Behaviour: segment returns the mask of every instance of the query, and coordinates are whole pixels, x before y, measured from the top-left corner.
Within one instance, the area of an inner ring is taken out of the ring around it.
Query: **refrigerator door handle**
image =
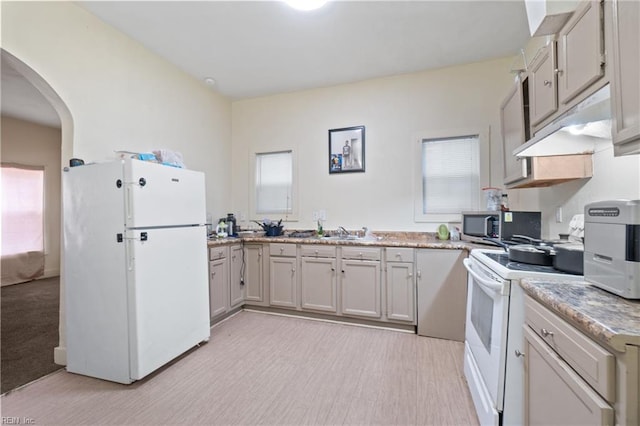
[[[132,210],[131,212],[132,200],[131,188],[128,184],[126,188],[127,199],[125,204],[126,206],[126,212],[127,218],[129,221],[132,217]]]
[[[128,238],[127,241],[127,268],[130,272],[134,270],[134,260],[135,260],[133,252],[133,243],[132,238]]]

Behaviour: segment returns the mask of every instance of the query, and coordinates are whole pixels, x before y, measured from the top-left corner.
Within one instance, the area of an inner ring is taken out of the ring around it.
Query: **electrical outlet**
[[[318,215],[320,220],[326,221],[326,210],[322,209],[324,210],[319,210]]]
[[[317,211],[313,211],[312,214],[312,219],[315,223],[316,222],[319,220],[319,215]]]
[[[557,207],[556,212],[556,223],[562,223],[563,221],[562,207]]]

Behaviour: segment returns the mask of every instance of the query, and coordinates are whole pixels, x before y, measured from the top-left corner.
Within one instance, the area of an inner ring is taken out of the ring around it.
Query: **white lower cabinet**
[[[263,252],[264,248],[262,244],[247,244],[244,246],[245,266],[244,276],[245,288],[245,303],[249,304],[268,305],[268,299],[265,298],[265,278]]]
[[[229,297],[228,299],[229,283],[228,247],[209,248],[209,295],[210,317],[212,319],[226,313],[229,308]]]
[[[230,246],[230,280],[229,289],[230,309],[233,309],[243,304],[245,296],[245,286],[242,275],[244,259],[243,248],[241,244]]]
[[[525,425],[532,425],[577,424],[582,425],[613,425],[614,413],[612,407],[602,398],[564,361],[543,341],[525,325]]]
[[[270,244],[270,258],[269,262],[270,266],[270,277],[269,281],[270,285],[270,305],[279,307],[294,308],[298,308],[297,283],[297,275],[296,266],[297,262],[296,253],[296,248],[294,244]]]
[[[441,338],[463,342],[465,333],[467,286],[467,272],[462,263],[467,254],[465,250],[441,249],[417,249],[416,254],[417,296],[418,316],[417,320],[418,334],[425,336]]]
[[[388,247],[384,249],[385,255],[385,260],[383,290],[383,295],[387,296],[383,304],[386,303],[386,320],[407,323],[416,324],[416,289],[415,266],[415,250],[412,248],[396,247]]]
[[[222,258],[210,262],[209,269],[210,277],[209,286],[210,318],[214,318],[227,312],[229,308],[228,295],[229,281],[228,266],[228,262],[226,258]]]
[[[337,313],[337,280],[336,265],[337,261],[335,257],[308,257],[302,256],[301,261],[301,309],[333,313]]]
[[[523,326],[525,362],[524,392],[525,400],[525,425],[556,425],[564,424],[597,425],[613,425],[615,416],[612,404],[625,399],[624,395],[616,394],[616,379],[615,356],[527,295],[525,301],[525,325]]]
[[[381,319],[382,315],[381,302],[381,249],[377,248],[352,246],[343,246],[341,250],[341,258],[339,266],[340,272],[339,284],[341,296],[341,314],[372,319]]]

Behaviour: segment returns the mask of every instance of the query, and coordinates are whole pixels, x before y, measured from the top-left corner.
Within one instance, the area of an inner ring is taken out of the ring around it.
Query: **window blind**
[[[479,136],[465,136],[463,137],[432,139],[422,139],[422,209],[424,214],[437,213],[453,213],[457,214],[465,210],[473,210],[477,208],[480,185]]]
[[[275,213],[292,213],[293,171],[293,158],[291,150],[282,152],[260,153],[256,154],[256,171],[255,175],[256,179],[255,185],[256,197],[256,213],[270,214]]]
[[[31,252],[43,252],[44,246],[44,169],[40,167],[35,167],[16,165],[7,165],[3,164],[1,168],[2,208],[2,256]]]

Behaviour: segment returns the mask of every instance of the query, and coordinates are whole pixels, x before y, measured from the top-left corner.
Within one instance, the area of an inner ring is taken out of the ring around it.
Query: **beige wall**
[[[63,165],[72,157],[82,158],[87,162],[114,159],[114,150],[147,151],[156,148],[170,149],[182,152],[187,168],[206,172],[207,208],[216,215],[225,213],[230,202],[228,186],[218,184],[230,180],[230,132],[231,112],[230,101],[211,90],[202,82],[195,79],[71,2],[2,2],[2,47],[30,67],[46,81],[67,105],[73,119],[73,139],[67,142],[63,133]]]
[[[323,209],[327,212],[326,229],[333,229],[338,226],[355,229],[365,226],[377,230],[401,230],[434,231],[438,223],[415,223],[413,213],[414,199],[413,192],[415,147],[418,135],[428,135],[456,129],[490,129],[490,154],[493,159],[482,184],[500,184],[502,178],[499,115],[499,105],[515,78],[509,72],[512,58],[501,59],[438,70],[378,79],[357,83],[233,102],[233,212],[248,215],[248,168],[250,152],[291,148],[296,150],[298,159],[300,220],[286,225],[291,228],[316,228],[312,218],[312,211]],[[328,129],[364,125],[366,129],[366,173],[328,175]],[[485,156],[484,164],[490,163]]]
[[[60,231],[61,187],[61,169],[60,165],[61,149],[61,129],[42,125],[9,117],[2,116],[1,123],[1,150],[0,159],[5,162],[45,167],[44,197],[45,219],[44,239],[45,243],[45,277],[55,276],[60,274]]]
[[[231,104],[229,100],[211,90],[204,84],[71,2],[1,2],[2,48],[30,68],[38,88],[44,87],[58,96],[45,96],[58,99],[64,106],[53,103],[62,120],[62,166],[72,157],[82,158],[87,162],[114,159],[114,150],[147,151],[156,148],[171,149],[182,153],[188,168],[206,172],[207,208],[215,217],[227,212],[230,201],[230,187],[224,183],[231,180]],[[53,354],[57,363],[66,364],[64,302],[65,298],[64,271],[62,267],[61,287],[60,344]]]

